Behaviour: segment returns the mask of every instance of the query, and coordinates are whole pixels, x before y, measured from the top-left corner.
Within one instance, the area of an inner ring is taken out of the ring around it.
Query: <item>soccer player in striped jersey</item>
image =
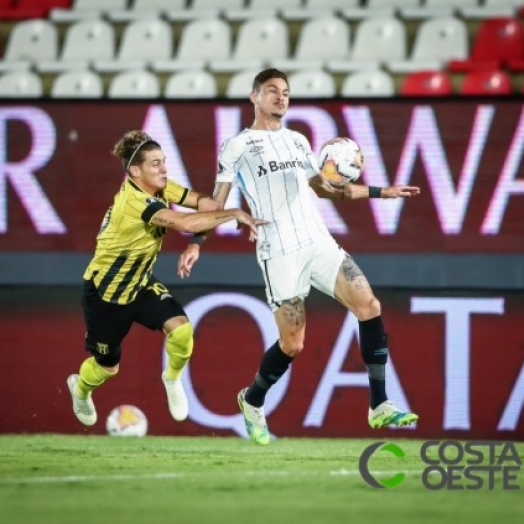
[[[233,183],[238,183],[254,217],[269,221],[259,231],[257,242],[257,258],[264,278],[268,303],[273,311],[279,331],[279,339],[265,352],[253,383],[238,394],[238,403],[244,416],[247,432],[256,443],[266,445],[271,441],[263,409],[266,392],[277,382],[304,347],[306,324],[305,299],[312,286],[337,300],[358,317],[361,353],[368,370],[370,393],[368,424],[374,428],[410,425],[418,419],[417,415],[400,411],[386,395],[385,368],[388,352],[388,343],[381,316],[381,306],[362,271],[354,261],[335,241],[328,231],[312,198],[310,188],[321,198],[340,200],[411,197],[420,193],[419,188],[408,186],[376,188],[353,184],[336,189],[321,175],[316,158],[306,137],[299,133],[282,127],[281,121],[288,109],[290,90],[286,74],[274,69],[266,69],[255,77],[250,99],[254,107],[254,123],[224,143],[219,153],[214,197],[223,207]],[[179,260],[178,271],[181,278],[188,277],[199,256],[200,246],[208,234],[204,233],[195,236]]]
[[[70,375],[67,380],[76,417],[85,425],[95,425],[97,416],[91,393],[118,373],[121,356],[121,344],[134,322],[165,333],[168,364],[162,378],[166,390],[169,410],[174,420],[181,421],[188,417],[188,402],[179,378],[193,351],[193,329],[182,307],[165,286],[152,275],[153,267],[168,229],[192,233],[208,230],[233,219],[250,227],[250,241],[256,238],[257,226],[266,222],[255,219],[240,209],[223,209],[210,197],[168,181],[165,155],[157,142],[142,131],[132,131],[125,134],[114,146],[113,154],[121,160],[127,176],[104,218],[98,235],[95,253],[85,272],[82,302],[86,327],[85,349],[92,355],[83,361],[77,374]],[[194,209],[196,213],[174,212],[170,207],[171,203]]]

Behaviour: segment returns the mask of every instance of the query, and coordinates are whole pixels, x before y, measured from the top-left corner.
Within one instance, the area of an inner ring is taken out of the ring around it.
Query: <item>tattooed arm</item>
[[[169,209],[162,209],[153,216],[151,223],[155,225],[188,233],[196,233],[214,228],[231,220],[237,220],[238,223],[247,225],[251,231],[251,237],[256,238],[256,227],[267,222],[255,219],[240,209],[231,209],[208,212],[186,213],[176,212]]]

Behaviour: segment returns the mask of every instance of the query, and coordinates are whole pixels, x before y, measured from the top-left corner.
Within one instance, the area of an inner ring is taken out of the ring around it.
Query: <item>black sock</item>
[[[385,381],[385,365],[387,361],[388,349],[388,341],[387,334],[385,333],[381,316],[379,316],[368,320],[359,322],[360,343],[362,356],[368,370],[370,398],[369,403],[371,408],[375,409],[378,405],[387,400]]]
[[[371,409],[374,409],[383,402],[387,400],[387,397],[385,385],[385,380],[369,378],[370,401],[370,405]]]
[[[262,359],[259,371],[258,371],[252,384],[247,390],[245,394],[245,399],[247,403],[255,407],[262,407],[268,390],[274,385],[287,370],[293,359],[293,358],[282,352],[278,341],[266,351]]]

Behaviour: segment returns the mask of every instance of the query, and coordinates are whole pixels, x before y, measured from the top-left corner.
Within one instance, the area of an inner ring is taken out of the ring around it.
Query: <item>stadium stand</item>
[[[109,86],[108,95],[109,98],[156,98],[160,96],[160,84],[156,75],[147,71],[138,70],[136,71],[129,71],[120,73],[113,77]]]
[[[253,80],[255,76],[259,71],[259,69],[254,69],[241,72],[233,74],[229,80],[225,94],[227,98],[239,98],[246,99],[247,94],[251,92]]]
[[[166,73],[190,69],[203,69],[215,60],[227,60],[231,54],[231,30],[229,24],[220,19],[198,19],[190,22],[183,27],[176,57],[162,60],[155,59],[152,63],[152,70]]]
[[[395,86],[392,78],[386,71],[376,70],[361,71],[350,74],[345,78],[340,91],[340,95],[346,97],[389,97],[395,95]]]
[[[467,58],[468,52],[468,38],[466,24],[461,20],[455,17],[443,17],[423,21],[418,28],[409,60],[399,61],[389,61],[388,66],[391,71],[397,73],[410,73],[414,71],[440,70],[451,60],[463,60]]]
[[[47,17],[52,9],[59,8],[68,9],[71,4],[71,0],[0,0],[0,20],[10,20],[14,21],[21,20],[27,20]]]
[[[53,21],[64,23],[69,23],[88,19],[99,18],[103,15],[111,12],[115,10],[122,10],[127,8],[127,0],[74,0],[70,9],[56,8],[51,10],[50,17]]]
[[[68,28],[62,50],[59,60],[51,61],[41,61],[36,64],[36,69],[43,73],[59,73],[74,69],[86,69],[96,60],[110,60],[114,57],[115,49],[115,32],[113,26],[105,21],[96,19],[94,20],[86,20],[74,23]]]
[[[58,33],[54,25],[46,20],[34,19],[21,21],[15,25],[10,35],[5,52],[4,59],[0,64],[0,71],[5,71],[17,69],[29,69],[34,62],[42,60],[56,60],[58,52]]]
[[[293,86],[293,93],[311,91],[315,85],[323,92],[341,96],[443,96],[451,93],[466,96],[478,81],[488,94],[521,93],[524,73],[524,0],[0,0],[0,49],[4,50],[0,65],[0,74],[27,72],[39,77],[41,92],[38,96],[56,97],[67,84],[68,96],[110,96],[108,88],[120,73],[154,75],[159,97],[186,97],[186,89],[202,96],[246,97],[251,85],[242,81],[244,71],[250,75],[264,67],[273,66],[304,79],[304,84]],[[12,85],[17,97],[23,90],[21,84],[34,85],[25,75],[15,76],[5,85]],[[105,86],[100,95],[84,94],[83,87],[90,85],[87,78],[93,79],[92,86]],[[468,75],[478,70],[487,71],[484,80]],[[143,96],[143,90],[131,90],[131,96]],[[80,72],[99,73],[93,77]]]
[[[391,60],[400,60],[405,58],[407,45],[406,38],[406,32],[404,24],[398,19],[391,17],[378,17],[366,19],[360,22],[356,30],[352,53],[351,54],[351,62],[358,64],[364,63],[367,66],[371,63],[378,67]]]
[[[126,26],[122,36],[121,42],[115,59],[109,60],[95,60],[92,67],[99,72],[116,72],[134,69],[146,69],[152,61],[159,59],[166,60],[172,56],[173,50],[173,38],[171,26],[166,21],[158,19],[136,20]]]
[[[207,71],[193,70],[195,71],[184,71],[172,74],[168,80],[164,92],[165,98],[214,98],[217,94],[217,89],[215,77]]]
[[[512,90],[510,79],[508,75],[503,71],[481,70],[477,70],[471,72],[466,75],[463,81],[460,92],[463,95],[493,96],[502,95],[507,95],[511,94]]]
[[[476,35],[471,57],[467,59],[452,61],[449,65],[451,71],[458,72],[468,72],[479,69],[498,69],[502,67],[518,66],[524,62],[524,30],[521,22],[511,18],[496,18],[483,21]]]
[[[215,72],[225,72],[238,71],[249,68],[261,68],[268,60],[285,58],[289,57],[289,42],[288,29],[285,22],[276,18],[263,18],[244,21],[239,29],[236,42],[230,59],[213,61],[210,65],[210,69]]]
[[[297,8],[292,8],[286,7],[280,10],[280,15],[286,20],[293,21],[302,20],[302,21],[320,18],[335,16],[345,7],[350,7],[355,8],[358,4],[358,0],[304,0],[303,4]]]
[[[453,94],[453,89],[450,78],[446,72],[440,71],[420,71],[407,75],[404,79],[401,89],[400,94],[404,96],[424,96],[428,97],[435,96],[447,96]]]
[[[309,20],[304,23],[299,34],[294,55],[291,59],[272,60],[271,65],[285,71],[301,69],[321,69],[328,60],[343,60],[349,55],[350,43],[350,30],[348,25],[341,19],[334,16],[328,16]]]
[[[308,69],[309,70],[298,71],[289,75],[289,81],[292,88],[291,94],[295,98],[324,98],[336,96],[336,89],[334,79],[330,74],[322,70]]]
[[[194,20],[203,18],[207,19],[223,17],[226,19],[228,18],[227,14],[230,10],[235,11],[242,10],[244,5],[244,0],[194,0],[184,9],[183,7],[167,11],[166,16],[168,20],[177,22]]]
[[[11,97],[32,98],[41,97],[43,93],[42,83],[38,75],[28,71],[13,71],[0,76],[0,97],[11,98]]]
[[[118,9],[110,11],[107,15],[110,20],[114,22],[118,22],[122,23],[142,20],[154,18],[159,18],[170,10],[183,10],[185,6],[185,0],[134,0],[128,9]]]
[[[71,71],[60,74],[55,79],[51,91],[52,98],[101,98],[103,95],[103,83],[99,75],[91,71]]]

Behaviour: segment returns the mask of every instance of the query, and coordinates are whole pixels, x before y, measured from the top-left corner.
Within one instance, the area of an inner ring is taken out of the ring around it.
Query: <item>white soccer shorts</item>
[[[342,263],[347,254],[330,236],[313,245],[302,248],[293,253],[272,259],[259,261],[265,281],[267,301],[273,312],[277,310],[283,301],[299,297],[303,299],[307,297],[312,286],[329,296],[334,297],[335,282]]]

